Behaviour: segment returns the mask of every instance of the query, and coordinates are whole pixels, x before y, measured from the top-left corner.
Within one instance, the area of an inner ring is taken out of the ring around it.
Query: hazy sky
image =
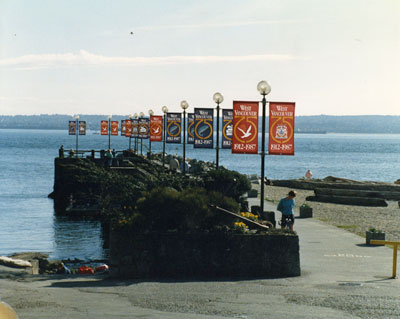
[[[399,97],[400,93],[400,0],[250,0],[246,1],[228,0],[146,0],[141,1],[69,0],[0,0],[0,114],[39,114],[43,113],[76,114],[128,114],[152,109],[161,115],[161,106],[166,105],[173,111],[180,111],[180,101],[186,99],[190,105],[189,112],[195,107],[215,107],[211,96],[218,91],[226,97],[221,107],[232,108],[232,100],[257,100],[261,98],[255,87],[260,80],[268,80],[272,88],[268,100],[296,102],[296,115],[332,114],[337,115],[369,114],[400,115]]]

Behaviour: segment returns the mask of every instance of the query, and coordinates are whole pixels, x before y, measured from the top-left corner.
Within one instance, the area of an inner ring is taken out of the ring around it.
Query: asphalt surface
[[[311,218],[305,219],[296,218],[295,227],[300,239],[301,276],[281,279],[266,279],[206,281],[118,281],[95,277],[33,276],[20,278],[7,275],[0,268],[0,297],[15,309],[21,318],[35,319],[42,318],[173,318],[179,319],[220,318],[387,318],[400,318],[400,279],[391,279],[392,271],[392,249],[385,247],[370,247],[365,245],[365,239],[341,229],[327,225]],[[265,210],[274,210],[275,206],[265,202]]]

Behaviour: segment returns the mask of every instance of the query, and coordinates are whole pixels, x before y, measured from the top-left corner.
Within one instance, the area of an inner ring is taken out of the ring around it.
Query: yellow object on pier
[[[381,240],[372,240],[371,239],[370,244],[377,245],[381,245],[392,246],[393,250],[393,263],[392,278],[396,278],[397,264],[397,253],[398,247],[400,244],[400,242],[389,241]]]
[[[7,304],[3,302],[0,301],[0,318],[3,319],[18,319],[18,317],[14,310]]]

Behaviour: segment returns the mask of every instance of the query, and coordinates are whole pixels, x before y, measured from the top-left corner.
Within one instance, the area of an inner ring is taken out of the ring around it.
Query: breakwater
[[[239,234],[234,230],[235,214],[224,214],[215,210],[215,205],[237,213],[247,208],[245,200],[242,196],[250,189],[250,183],[245,175],[222,168],[216,170],[213,164],[194,160],[190,162],[191,174],[185,174],[162,165],[157,156],[151,160],[127,151],[116,158],[116,166],[110,165],[105,158],[55,158],[55,175],[54,190],[51,195],[55,202],[56,213],[72,217],[86,217],[97,218],[102,222],[105,235],[111,237],[109,242],[111,275],[119,277],[137,278],[224,277],[276,277],[300,275],[299,246],[297,234],[278,230],[248,231],[242,228],[243,234]]]

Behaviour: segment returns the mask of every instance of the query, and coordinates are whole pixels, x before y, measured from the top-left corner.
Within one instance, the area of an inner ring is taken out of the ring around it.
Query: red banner
[[[163,117],[161,116],[154,116],[154,115],[150,117],[150,141],[153,142],[158,142],[162,141],[162,135]]]
[[[295,103],[289,102],[270,102],[269,105],[270,109],[269,118],[269,147],[268,151],[269,155],[294,155],[294,131],[295,109]]]
[[[125,120],[125,136],[127,137],[131,137],[132,133],[132,124],[131,120]]]
[[[257,154],[258,150],[258,116],[259,102],[255,101],[233,101],[233,120],[232,153],[238,153]]]
[[[118,121],[117,121],[111,121],[111,135],[114,135],[112,136],[117,135],[118,137],[119,123]]]
[[[108,135],[108,121],[104,120],[102,120],[101,123],[101,135]]]

